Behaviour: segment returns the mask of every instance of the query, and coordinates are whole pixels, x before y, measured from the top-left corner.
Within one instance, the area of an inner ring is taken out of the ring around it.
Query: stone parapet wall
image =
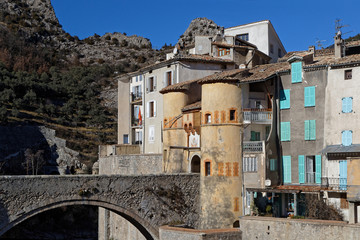
[[[120,155],[104,157],[99,158],[99,174],[107,174],[132,175],[160,174],[163,172],[163,167],[162,163],[163,161],[162,154],[134,154],[132,155]]]
[[[272,218],[264,217],[246,217],[240,217],[240,229],[243,235],[243,239],[256,239],[263,240],[271,239],[286,240],[290,239],[294,240],[299,239],[316,239],[337,240],[341,239],[352,240],[358,240],[360,236],[360,226],[348,224],[345,222],[321,220],[293,219]]]
[[[220,240],[218,239],[225,240],[242,240],[242,232],[238,229],[219,229],[197,230],[193,229],[176,227],[162,226],[159,231],[160,235],[160,240],[172,240],[176,239],[187,240]]]

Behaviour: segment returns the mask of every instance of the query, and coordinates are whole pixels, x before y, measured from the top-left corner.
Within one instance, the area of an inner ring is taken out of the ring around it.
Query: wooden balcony
[[[249,124],[271,124],[272,122],[272,109],[259,109],[251,108],[247,108],[242,110],[243,114],[243,122]]]

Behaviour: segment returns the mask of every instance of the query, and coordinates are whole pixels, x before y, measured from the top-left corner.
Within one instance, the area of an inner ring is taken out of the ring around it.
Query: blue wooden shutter
[[[283,89],[285,90],[280,90],[280,109],[289,109],[290,107],[290,90],[288,89]]]
[[[295,83],[302,82],[302,62],[296,62],[291,64],[291,69],[292,83]]]
[[[312,87],[305,87],[304,90],[304,106],[307,107],[311,107],[315,106],[315,86],[310,86]]]
[[[348,146],[352,145],[352,131],[346,130],[342,132],[342,145],[344,146]]]
[[[284,183],[291,183],[291,156],[283,156],[283,171]]]
[[[339,184],[340,190],[346,190],[347,184],[347,161],[345,160],[343,160],[339,162],[339,176],[340,174]]]
[[[276,163],[276,159],[270,159],[270,171],[276,171],[277,168]]]
[[[344,97],[346,98],[342,98],[342,112],[344,113],[348,113],[352,112],[352,102],[353,98],[351,97]]]
[[[299,183],[305,183],[305,164],[304,155],[300,155],[298,156],[298,160],[299,176]]]
[[[305,136],[304,139],[306,140],[310,140],[310,127],[309,120],[305,120],[304,128],[305,132]]]
[[[316,174],[315,178],[316,176],[316,182],[317,184],[321,184],[321,155],[316,155],[315,158],[315,162]]]
[[[309,120],[309,129],[310,135],[309,133],[310,140],[316,140],[316,120]]]
[[[291,137],[290,122],[281,122],[281,137],[280,135],[281,141],[290,141]]]

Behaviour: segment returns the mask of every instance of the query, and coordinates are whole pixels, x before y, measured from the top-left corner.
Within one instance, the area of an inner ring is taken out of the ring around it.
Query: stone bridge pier
[[[199,175],[193,174],[171,174],[165,175],[130,176],[104,175],[58,176],[0,176],[0,236],[13,227],[39,213],[59,207],[73,205],[90,205],[102,207],[120,215],[130,222],[148,239],[159,239],[159,227],[173,222],[182,223],[197,228],[199,216]]]

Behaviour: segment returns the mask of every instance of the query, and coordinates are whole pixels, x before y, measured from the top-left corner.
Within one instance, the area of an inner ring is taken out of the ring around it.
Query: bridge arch
[[[120,215],[134,225],[143,235],[146,239],[151,240],[155,240],[159,239],[159,231],[155,228],[148,222],[133,212],[129,210],[115,204],[101,200],[93,199],[74,199],[72,200],[67,200],[55,201],[51,203],[47,204],[43,204],[35,206],[22,214],[16,217],[12,217],[11,221],[5,226],[1,226],[0,232],[0,236],[12,228],[24,221],[36,215],[56,208],[68,206],[81,205],[85,205],[101,207],[109,210]]]

